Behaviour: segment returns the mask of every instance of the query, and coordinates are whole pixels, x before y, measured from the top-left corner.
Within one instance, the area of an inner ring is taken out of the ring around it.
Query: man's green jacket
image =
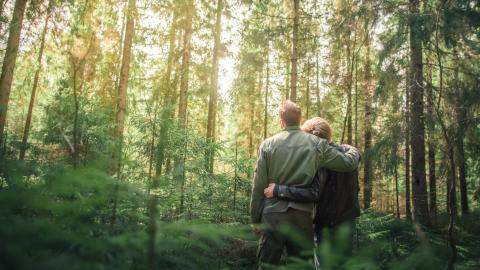
[[[253,185],[250,208],[252,223],[260,223],[261,219],[262,213],[285,212],[290,208],[308,212],[312,212],[313,208],[313,203],[306,203],[281,200],[277,198],[272,198],[266,199],[263,192],[270,182],[274,182],[281,185],[285,185],[303,187],[310,186],[316,173],[319,168],[327,168],[331,170],[342,172],[350,172],[357,168],[360,157],[358,150],[352,147],[348,152],[342,153],[338,151],[325,140],[311,134],[304,132],[297,126],[288,126],[274,136],[269,138],[262,143],[259,149],[258,153]]]

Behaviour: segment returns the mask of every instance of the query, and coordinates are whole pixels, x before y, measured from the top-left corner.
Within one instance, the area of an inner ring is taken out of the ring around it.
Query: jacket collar
[[[298,126],[286,126],[283,130],[289,131],[290,130],[300,130],[300,127]]]

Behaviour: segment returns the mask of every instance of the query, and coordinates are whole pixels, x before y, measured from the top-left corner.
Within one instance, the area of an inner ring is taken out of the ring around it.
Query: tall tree
[[[122,61],[120,71],[120,76],[117,97],[117,105],[115,119],[115,129],[114,134],[116,142],[113,158],[113,167],[118,179],[121,179],[121,160],[122,150],[124,131],[125,115],[127,100],[127,93],[129,74],[130,65],[132,53],[132,48],[134,33],[136,9],[136,0],[129,0],[127,10],[127,20],[123,44]],[[116,208],[117,198],[115,198],[111,221],[111,225],[115,224],[116,214]]]
[[[434,100],[433,93],[432,76],[432,72],[429,68],[428,79],[426,86],[427,101],[426,103],[427,107],[427,111],[428,119],[427,117],[428,137],[428,158],[429,192],[429,208],[430,216],[433,222],[435,221],[437,210],[437,204],[436,199],[437,195],[436,180],[436,169],[435,158],[436,144],[434,135],[435,133],[434,110]]]
[[[174,93],[176,88],[176,80],[172,80],[172,74],[174,70],[174,66],[177,60],[177,54],[175,42],[177,37],[177,30],[178,22],[177,24],[178,12],[175,6],[172,6],[173,10],[171,25],[169,31],[169,50],[167,60],[167,66],[166,71],[162,79],[162,86],[164,87],[163,102],[163,106],[161,116],[161,120],[159,138],[156,149],[156,160],[155,183],[162,173],[162,168],[165,158],[165,150],[168,143],[168,131],[173,117],[176,100],[176,94]]]
[[[221,22],[223,6],[223,0],[217,0],[216,20],[214,32],[214,43],[212,65],[212,71],[210,81],[210,91],[208,109],[207,134],[207,140],[211,143],[215,142],[215,128],[217,108],[218,92],[218,84],[219,62],[219,52],[221,44],[220,42],[221,32]],[[213,173],[214,155],[214,150],[208,148],[207,153],[207,170],[211,173]]]
[[[48,25],[52,8],[53,0],[49,0],[49,5],[47,9],[47,12],[43,29],[40,40],[40,46],[38,54],[37,63],[37,68],[35,72],[31,94],[25,125],[22,140],[22,144],[20,149],[19,158],[20,160],[24,160],[27,147],[27,142],[29,134],[30,129],[33,110],[40,74],[42,67],[42,61],[44,49],[45,44],[46,34],[48,30]]]
[[[185,10],[183,24],[184,35],[183,36],[182,61],[180,73],[180,88],[178,112],[179,129],[185,129],[187,125],[187,104],[188,98],[189,78],[191,55],[192,24],[195,9],[194,0],[186,0],[184,10]],[[181,157],[176,157],[174,164],[174,171],[175,179],[180,189],[183,182],[183,177],[185,168],[184,159]]]
[[[297,96],[297,72],[298,66],[297,68],[298,58],[298,39],[299,17],[299,0],[293,0],[293,26],[292,43],[291,66],[290,92],[290,99],[294,102],[296,102]]]
[[[422,30],[419,6],[419,0],[409,0],[409,12],[410,48],[410,74],[411,78],[410,82],[411,106],[411,128],[410,133],[412,157],[412,188],[414,212],[414,216],[417,221],[429,224],[428,198],[426,184],[425,159],[425,136],[423,100],[424,93],[423,82],[423,76],[422,37]]]
[[[406,71],[405,82],[405,94],[406,98],[405,107],[405,199],[406,215],[407,219],[411,219],[412,215],[411,214],[411,192],[410,188],[411,186],[410,182],[411,178],[410,179],[411,174],[410,172],[411,166],[410,159],[411,161],[410,144],[410,124],[411,126],[410,119],[410,77]]]
[[[364,152],[366,155],[364,162],[364,208],[366,209],[370,208],[371,201],[372,195],[372,177],[373,171],[372,164],[372,160],[368,153],[372,145],[372,133],[371,129],[372,127],[371,116],[372,112],[371,103],[371,86],[372,76],[371,72],[370,47],[370,38],[367,33],[365,45],[366,50],[365,71],[364,77],[365,83],[364,90],[365,88],[364,99],[364,114],[365,112],[364,121]]]
[[[0,146],[3,142],[5,125],[12,82],[19,48],[19,44],[27,0],[16,0],[15,3],[13,14],[10,24],[9,34],[0,77]]]
[[[464,103],[465,101],[465,92],[462,85],[460,85],[459,76],[459,69],[458,65],[459,61],[456,50],[455,51],[455,61],[456,65],[454,73],[455,81],[455,88],[457,92],[455,98],[454,107],[455,113],[456,127],[455,142],[457,151],[456,152],[456,161],[458,168],[458,175],[460,186],[460,199],[462,215],[468,214],[469,210],[467,190],[467,184],[466,179],[467,171],[465,157],[464,142],[466,122],[466,111]]]
[[[268,45],[267,47],[266,60],[266,84],[264,96],[264,124],[263,137],[264,141],[267,137],[268,121],[268,110],[269,98],[270,78],[270,74],[269,57],[270,49]]]

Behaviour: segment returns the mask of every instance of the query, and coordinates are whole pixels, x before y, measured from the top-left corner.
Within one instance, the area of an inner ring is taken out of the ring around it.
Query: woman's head
[[[329,123],[324,119],[320,117],[315,117],[313,118],[308,120],[304,122],[301,128],[304,131],[325,139],[330,143],[332,140],[332,132]]]

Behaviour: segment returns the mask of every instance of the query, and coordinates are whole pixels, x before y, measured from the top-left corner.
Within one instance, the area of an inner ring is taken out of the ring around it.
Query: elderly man
[[[308,258],[301,250],[313,250],[313,234],[312,219],[313,203],[281,200],[282,194],[277,195],[281,198],[276,197],[267,199],[264,195],[264,190],[273,179],[279,185],[300,186],[310,186],[316,173],[319,168],[327,168],[334,171],[345,172],[353,171],[357,168],[360,156],[358,150],[351,146],[347,146],[348,150],[344,154],[338,151],[326,140],[300,130],[301,111],[299,106],[291,101],[282,101],[279,108],[280,124],[282,131],[264,141],[259,148],[253,184],[250,209],[252,222],[255,228],[261,222],[265,228],[261,233],[260,243],[257,254],[259,263],[279,264],[283,250],[286,246],[288,256]],[[283,227],[289,227],[298,237],[294,239],[289,238],[286,234],[281,232]],[[304,239],[305,245],[299,245],[298,238]]]

